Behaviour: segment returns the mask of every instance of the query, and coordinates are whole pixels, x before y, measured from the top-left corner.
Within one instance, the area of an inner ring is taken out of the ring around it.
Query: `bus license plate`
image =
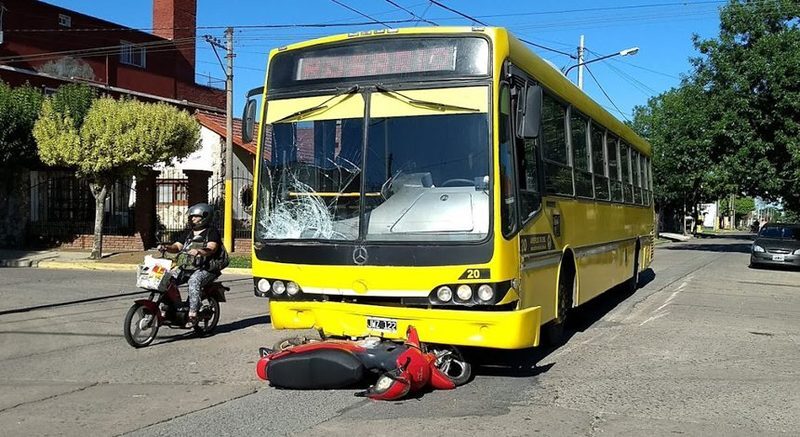
[[[392,319],[377,318],[369,317],[367,319],[367,328],[370,330],[389,333],[397,333],[397,321]]]
[[[782,262],[785,261],[785,255],[773,255],[772,260],[774,261],[778,261]]]

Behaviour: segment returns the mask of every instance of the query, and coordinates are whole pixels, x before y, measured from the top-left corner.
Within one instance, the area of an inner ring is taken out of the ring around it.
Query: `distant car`
[[[750,266],[752,267],[761,265],[784,266],[791,266],[800,267],[800,224],[768,223],[762,227],[756,236],[751,249]]]

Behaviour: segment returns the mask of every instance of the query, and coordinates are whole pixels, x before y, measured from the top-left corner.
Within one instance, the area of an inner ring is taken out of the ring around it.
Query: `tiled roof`
[[[226,118],[224,115],[211,113],[202,111],[198,111],[195,115],[198,122],[203,126],[223,137],[226,137]],[[254,140],[248,143],[243,143],[241,137],[241,132],[242,120],[233,118],[233,136],[232,140],[233,144],[245,150],[255,156],[257,148],[256,141]],[[258,124],[256,124],[254,132],[258,133]]]

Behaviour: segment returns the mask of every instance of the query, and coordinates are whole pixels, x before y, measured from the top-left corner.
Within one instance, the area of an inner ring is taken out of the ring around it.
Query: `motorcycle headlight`
[[[298,284],[292,281],[291,281],[287,283],[286,288],[286,292],[289,296],[293,296],[297,294],[300,290]]]
[[[458,286],[456,293],[457,297],[462,301],[466,301],[471,299],[473,294],[472,288],[468,285],[464,284]]]
[[[452,292],[451,288],[447,286],[442,286],[437,289],[436,295],[437,299],[438,299],[443,302],[449,302],[452,298],[453,293]]]
[[[494,289],[490,285],[484,284],[479,287],[477,292],[478,298],[482,301],[486,302],[491,301],[494,296]]]
[[[274,294],[278,295],[283,294],[285,290],[286,292],[286,287],[283,281],[277,280],[273,282],[272,286],[272,290]]]
[[[376,382],[373,388],[374,392],[380,393],[384,392],[389,389],[394,381],[390,376],[382,375]]]
[[[753,251],[754,252],[761,253],[765,252],[765,249],[763,247],[754,244],[752,249]]]
[[[270,285],[269,280],[261,278],[257,283],[257,289],[262,293],[267,293],[270,289]]]

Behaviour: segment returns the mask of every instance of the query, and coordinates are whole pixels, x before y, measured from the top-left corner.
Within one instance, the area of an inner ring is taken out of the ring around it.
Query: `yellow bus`
[[[247,96],[261,95],[260,118],[255,119],[257,101],[250,99],[245,106],[244,137],[252,137],[254,122],[259,121],[252,257],[255,295],[269,298],[270,319],[275,329],[314,328],[326,337],[403,339],[409,324],[416,328],[422,341],[433,344],[509,349],[538,346],[541,336],[557,342],[569,310],[622,283],[635,287],[639,272],[651,263],[654,231],[649,145],[503,28],[439,27],[368,31],[315,39],[270,51],[265,86]]]

